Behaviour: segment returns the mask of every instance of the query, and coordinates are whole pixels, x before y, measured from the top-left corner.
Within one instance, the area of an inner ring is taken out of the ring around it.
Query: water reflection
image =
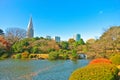
[[[41,60],[17,60],[10,59],[6,60],[0,61],[0,80],[68,80],[69,77],[72,72],[76,69],[83,66],[87,65],[89,61],[87,60],[79,60],[75,61],[67,60],[59,60],[55,61]]]

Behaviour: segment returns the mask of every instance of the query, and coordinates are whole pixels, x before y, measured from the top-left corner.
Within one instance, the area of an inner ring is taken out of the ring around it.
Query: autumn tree
[[[92,38],[90,40],[89,38],[86,42],[86,44],[91,44],[95,43],[96,40]]]
[[[111,27],[104,32],[100,38],[96,41],[95,42],[95,43],[89,45],[89,52],[94,54],[94,56],[104,57],[108,57],[112,54],[115,53],[119,53],[120,49],[120,26],[115,26]]]
[[[70,42],[70,44],[75,42],[76,41],[72,38],[71,37],[68,41],[69,44]]]
[[[120,49],[120,26],[114,26],[110,28],[105,32],[104,32],[102,36],[101,36],[99,41],[103,43],[106,50],[112,50],[114,52],[118,52]]]

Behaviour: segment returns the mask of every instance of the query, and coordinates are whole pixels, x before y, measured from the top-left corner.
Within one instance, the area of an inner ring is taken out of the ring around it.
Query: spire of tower
[[[32,38],[34,35],[33,25],[32,21],[32,17],[30,17],[30,20],[28,24],[27,36],[28,38]]]
[[[32,17],[30,17],[30,20],[28,24],[28,29],[31,28],[33,28]]]

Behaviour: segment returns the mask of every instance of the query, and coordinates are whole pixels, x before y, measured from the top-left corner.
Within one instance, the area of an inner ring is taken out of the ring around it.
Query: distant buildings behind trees
[[[27,38],[33,38],[34,36],[34,29],[32,19],[32,18],[31,16],[29,23],[28,22],[28,27],[26,35]],[[77,35],[73,35],[75,36],[73,37],[75,41],[79,41],[81,39],[81,35],[79,34],[75,34]],[[57,42],[61,42],[61,38],[59,36],[55,36],[55,39],[53,39]],[[52,39],[51,36],[46,36],[46,39]]]
[[[77,41],[79,41],[81,39],[81,35],[79,34],[75,34],[74,36],[74,40]]]

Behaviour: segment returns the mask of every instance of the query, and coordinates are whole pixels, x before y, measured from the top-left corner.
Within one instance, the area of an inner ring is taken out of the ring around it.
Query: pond
[[[85,59],[75,61],[67,60],[59,60],[55,61],[41,60],[18,60],[12,59],[9,59],[5,60],[0,60],[0,80],[68,80],[71,73],[76,69],[84,66],[88,64],[89,60],[83,60]]]

